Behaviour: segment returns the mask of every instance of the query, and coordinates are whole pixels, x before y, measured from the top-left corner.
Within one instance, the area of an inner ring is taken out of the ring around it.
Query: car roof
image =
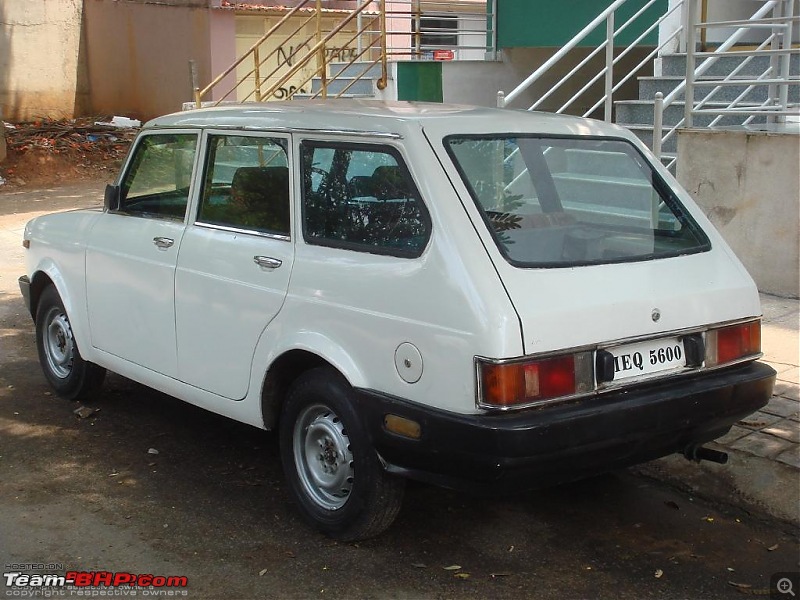
[[[145,129],[162,128],[228,128],[262,130],[338,132],[402,136],[411,128],[431,130],[443,135],[450,133],[540,133],[554,135],[588,135],[633,137],[623,128],[599,121],[577,117],[510,109],[503,109],[439,103],[350,99],[323,99],[225,105],[179,112],[156,118],[145,124]]]

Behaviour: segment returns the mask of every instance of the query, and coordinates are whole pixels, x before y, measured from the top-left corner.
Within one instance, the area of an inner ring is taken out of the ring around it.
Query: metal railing
[[[602,78],[603,82],[602,95],[596,100],[589,100],[590,106],[581,116],[589,116],[602,106],[604,119],[610,122],[612,118],[614,94],[630,79],[683,33],[681,26],[667,36],[650,52],[617,81],[614,80],[614,67],[627,56],[649,35],[654,34],[664,21],[683,8],[684,1],[676,3],[655,20],[642,19],[644,14],[658,4],[658,0],[649,0],[643,3],[639,0],[634,3],[642,5],[620,25],[616,24],[619,10],[632,0],[617,0],[612,3],[511,92],[498,91],[497,107],[505,107],[555,68],[560,68],[569,55],[591,35],[600,30],[604,30],[604,41],[593,49],[587,56],[571,69],[534,102],[527,110],[535,110],[567,83],[578,79],[584,84],[557,109],[555,113],[563,113],[570,109],[577,100],[592,90]],[[626,30],[636,37],[620,53],[615,55],[615,39]],[[592,68],[590,62],[602,52],[604,58],[603,65],[597,73],[587,75],[585,67]],[[643,29],[635,33],[643,25]]]
[[[388,37],[387,52],[391,58],[418,60],[483,60],[496,58],[497,0],[393,0],[387,2]]]
[[[323,11],[322,0],[302,0],[281,18],[236,61],[203,89],[195,88],[195,104],[199,109],[203,104],[203,99],[233,74],[236,82],[211,104],[219,105],[237,91],[242,85],[252,82],[253,90],[236,98],[239,103],[254,100],[258,102],[275,98],[288,99],[303,90],[304,86],[317,76],[321,81],[320,91],[313,95],[327,97],[329,84],[343,76],[344,68],[331,75],[327,72],[333,40],[338,37],[337,48],[350,48],[355,41],[357,49],[346,54],[345,67],[357,63],[362,69],[361,73],[335,94],[336,98],[347,92],[351,86],[375,65],[380,65],[381,75],[376,84],[379,89],[385,89],[388,80],[386,36],[386,0],[362,0],[357,8],[351,11]],[[283,41],[262,54],[262,47],[274,37],[281,36]],[[265,66],[274,59],[277,65],[271,68]],[[313,21],[313,30],[308,34],[308,27]]]
[[[241,102],[291,98],[299,92],[313,97],[342,97],[361,79],[372,76],[374,66],[380,66],[380,76],[375,84],[380,91],[388,85],[388,59],[425,60],[482,60],[495,58],[496,0],[359,0],[354,10],[333,10],[324,8],[321,0],[302,0],[275,23],[235,62],[206,86],[194,90],[194,105],[200,108],[215,89],[224,88],[210,104],[217,105],[229,99]],[[305,93],[305,85],[315,79],[319,80],[318,90]],[[334,56],[338,58],[336,71],[330,74],[328,68]],[[330,91],[330,84],[340,78],[343,82],[335,92]]]
[[[725,21],[698,21],[697,0],[685,0],[685,26],[687,45],[686,79],[667,95],[656,94],[653,140],[653,151],[660,159],[662,145],[682,127],[693,127],[697,115],[713,115],[708,127],[716,126],[728,115],[741,115],[743,125],[751,124],[759,117],[764,117],[767,123],[783,123],[789,115],[800,116],[798,106],[789,102],[789,87],[800,85],[800,78],[791,76],[791,56],[800,54],[800,49],[792,48],[793,29],[799,18],[794,16],[794,0],[768,0],[749,19]],[[726,28],[737,27],[736,31],[713,51],[696,51],[697,34],[713,28]],[[682,93],[684,97],[684,117],[665,132],[662,125],[664,110],[675,102]],[[722,57],[742,58],[741,62],[726,75],[715,77],[705,76]],[[768,36],[753,49],[731,50],[755,29],[767,30]],[[712,103],[722,90],[730,86],[745,87],[732,101]],[[749,67],[752,72],[757,57],[769,58],[769,65],[757,75],[745,76],[739,75]],[[767,89],[766,100],[757,103],[749,99],[758,88]],[[711,87],[707,95],[699,101],[695,101],[696,87]],[[677,159],[673,158],[666,165],[671,168]]]

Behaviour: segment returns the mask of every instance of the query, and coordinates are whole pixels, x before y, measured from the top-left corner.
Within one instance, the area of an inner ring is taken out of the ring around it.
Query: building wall
[[[14,121],[27,120],[43,116],[58,118],[71,117],[84,109],[88,99],[88,91],[81,63],[84,49],[81,44],[82,20],[82,0],[17,0],[0,2],[0,108],[6,119]]]
[[[236,51],[236,17],[234,11],[223,11],[217,10],[210,13],[210,77],[215,78],[220,75],[234,63],[238,57]],[[213,88],[210,96],[210,100],[219,100],[236,85],[235,71],[221,80],[218,85]],[[204,88],[211,81],[200,79],[197,87]]]
[[[189,62],[194,59],[201,85],[212,78],[210,50],[211,46],[210,13],[207,0],[189,0],[173,1],[173,5],[153,1],[119,2],[112,0],[92,0],[85,3],[85,22],[88,74],[91,91],[91,108],[94,113],[112,113],[144,119],[180,110],[182,103],[193,99]]]
[[[800,291],[798,265],[800,261],[800,181],[797,175],[797,167],[800,162],[800,145],[797,133],[774,133],[750,131],[692,129],[678,131],[677,178],[694,198],[746,267],[761,291],[787,297],[797,298]]]
[[[507,94],[555,53],[557,48],[512,48],[503,50],[503,61],[455,61],[443,63],[443,101],[496,107],[497,93],[500,89]],[[586,48],[577,48],[566,57],[559,68],[554,69],[510,104],[509,108],[528,108],[591,51]],[[600,56],[593,59],[574,77],[536,109],[555,112],[595,75],[604,67],[604,58]],[[570,114],[582,114],[592,107],[603,94],[603,77],[598,82],[579,98],[566,113]],[[615,82],[623,77],[653,49],[642,46],[631,51],[615,68]],[[637,98],[637,77],[632,77],[614,95],[615,100]],[[649,64],[638,73],[643,76],[652,74],[652,68]],[[602,106],[593,116],[602,118]]]

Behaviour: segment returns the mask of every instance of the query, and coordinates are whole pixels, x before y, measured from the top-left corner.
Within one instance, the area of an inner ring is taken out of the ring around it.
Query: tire
[[[400,510],[406,481],[385,472],[351,401],[352,388],[338,373],[328,368],[316,368],[302,375],[290,388],[283,407],[279,429],[281,459],[290,492],[304,518],[320,531],[339,541],[355,541],[377,536],[389,527]]]
[[[54,286],[51,285],[44,289],[38,303],[35,322],[37,348],[41,367],[48,382],[60,397],[70,400],[85,398],[102,385],[106,370],[92,363],[83,360],[78,349],[64,306]]]

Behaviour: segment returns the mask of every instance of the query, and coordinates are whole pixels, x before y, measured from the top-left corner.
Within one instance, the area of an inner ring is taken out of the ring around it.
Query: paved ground
[[[313,533],[300,521],[288,500],[279,468],[275,436],[228,421],[111,374],[90,418],[80,419],[73,414],[78,405],[53,399],[36,362],[32,325],[15,287],[22,260],[21,235],[23,223],[35,214],[100,202],[100,188],[82,185],[41,192],[0,193],[0,560],[6,573],[30,563],[53,563],[50,572],[96,569],[188,577],[191,598],[736,598],[767,594],[773,573],[800,571],[797,525],[798,470],[796,466],[797,358],[797,302],[765,298],[764,345],[768,359],[781,373],[779,396],[722,442],[732,449],[732,466],[697,465],[671,458],[634,470],[546,491],[499,499],[474,498],[423,485],[410,485],[399,520],[385,536],[359,544],[338,544]],[[787,515],[774,514],[776,504],[795,508]],[[14,592],[0,584],[0,595]]]
[[[728,452],[730,456],[729,463],[723,466],[705,463],[696,465],[674,456],[655,461],[640,469],[640,472],[685,488],[691,492],[719,502],[727,502],[755,512],[768,514],[800,526],[800,388],[798,384],[800,304],[797,300],[761,295],[764,318],[762,328],[762,347],[764,351],[764,361],[771,365],[778,374],[774,395],[767,406],[733,427],[729,433],[710,447]]]

